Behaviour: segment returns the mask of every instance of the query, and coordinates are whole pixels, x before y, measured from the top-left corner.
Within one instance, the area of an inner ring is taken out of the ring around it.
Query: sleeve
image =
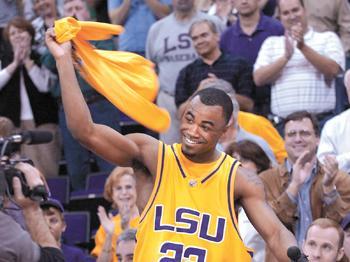
[[[62,252],[60,249],[49,247],[41,247],[40,249],[41,253],[39,262],[64,262],[65,260]]]
[[[266,195],[268,202],[280,220],[285,225],[291,230],[296,221],[297,206],[290,198],[286,192],[286,188],[281,188],[282,183],[277,180],[281,179],[278,173],[278,169],[273,169],[262,173],[259,176],[262,180],[264,184],[265,188]]]
[[[96,233],[95,238],[95,246],[91,252],[91,255],[95,257],[98,257],[101,252],[105,241],[106,235],[104,231],[102,226],[100,226]]]
[[[23,230],[11,217],[4,213],[0,209],[0,261],[39,261],[40,255],[40,248],[31,238],[28,232]]]
[[[272,52],[272,37],[268,37],[263,43],[259,51],[254,67],[253,71],[255,71],[260,68],[264,66],[266,66],[272,63],[273,62],[271,58],[272,56],[268,54]]]
[[[121,5],[121,1],[119,0],[108,0],[107,5],[108,3],[108,12],[109,12],[118,7]]]
[[[0,90],[6,85],[9,80],[10,80],[11,76],[7,71],[5,67],[4,69],[0,71]]]
[[[335,61],[340,67],[343,71],[345,68],[345,54],[341,42],[339,38],[335,33],[331,32],[325,32],[326,35],[327,33],[325,45],[323,53],[326,57]]]
[[[175,95],[175,103],[177,107],[178,107],[188,99],[188,96],[186,91],[187,77],[187,69],[188,67],[186,66],[181,70],[179,74],[176,82]]]
[[[47,92],[49,91],[50,75],[50,71],[44,66],[39,67],[38,65],[34,64],[32,68],[29,70],[28,74],[31,79],[36,87],[40,92]]]
[[[150,60],[155,63],[156,63],[155,59],[154,50],[153,48],[155,44],[153,41],[155,39],[156,31],[156,27],[157,23],[156,23],[151,26],[147,35],[145,51],[146,58]]]
[[[317,155],[318,158],[321,163],[323,162],[323,157],[328,154],[337,155],[337,151],[335,145],[334,136],[338,133],[333,129],[332,120],[331,122],[327,121],[322,130],[319,144],[318,148]]]
[[[338,172],[335,184],[336,186],[337,196],[334,201],[328,205],[324,205],[323,208],[324,210],[322,215],[327,218],[333,219],[335,221],[339,222],[349,213],[350,209],[350,176],[342,172]],[[320,183],[320,188],[318,189],[321,193],[321,198],[324,199],[323,191],[321,187],[322,187],[322,183]]]
[[[252,97],[255,86],[252,75],[252,67],[246,60],[242,59],[238,59],[237,62],[239,69],[237,83],[233,83],[234,88],[235,88],[237,93],[240,94],[244,95],[248,97]]]

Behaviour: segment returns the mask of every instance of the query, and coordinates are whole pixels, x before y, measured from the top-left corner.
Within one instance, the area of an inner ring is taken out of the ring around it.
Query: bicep
[[[243,207],[249,219],[255,228],[263,238],[267,241],[278,231],[282,225],[280,221],[272,209],[267,202],[265,194],[264,186],[261,180],[255,173],[249,172],[244,172],[244,174],[239,176],[241,177],[240,187],[241,195],[239,196]]]
[[[108,161],[115,164],[123,166],[132,166],[133,159],[137,159],[143,163],[149,168],[150,168],[144,161],[148,159],[148,158],[144,156],[147,151],[150,157],[154,157],[157,159],[154,155],[156,151],[158,145],[157,140],[147,135],[143,134],[134,134],[125,136],[121,134],[113,129],[109,127],[104,125],[94,124],[93,129],[89,134],[89,138],[85,140],[84,145],[98,155]]]

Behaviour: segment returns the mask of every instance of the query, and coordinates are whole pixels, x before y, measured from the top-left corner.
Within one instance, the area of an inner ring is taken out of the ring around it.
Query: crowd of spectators
[[[226,91],[232,100],[234,110],[227,130],[216,147],[239,160],[244,167],[259,175],[265,186],[268,202],[281,221],[295,236],[301,249],[309,258],[316,259],[324,256],[325,261],[350,261],[350,27],[350,3],[346,0],[278,0],[43,0],[3,0],[0,4],[0,137],[27,130],[50,131],[53,135],[52,142],[39,145],[22,145],[18,153],[32,160],[35,166],[47,179],[61,175],[69,176],[71,193],[85,188],[87,175],[92,172],[92,161],[96,170],[111,173],[105,184],[105,199],[111,203],[111,212],[99,207],[97,212],[101,225],[94,236],[95,244],[91,254],[98,261],[131,261],[137,223],[151,193],[153,181],[146,176],[134,175],[139,172],[148,173],[140,167],[128,168],[117,167],[86,149],[70,133],[65,118],[55,60],[45,45],[45,32],[59,18],[70,16],[82,21],[96,21],[121,25],[126,29],[120,36],[101,41],[90,41],[97,49],[129,51],[145,57],[153,62],[159,79],[159,92],[155,103],[170,112],[171,126],[167,132],[153,135],[168,144],[180,142],[180,119],[190,97],[198,90],[213,87]],[[79,84],[94,121],[120,131],[121,112],[84,80],[77,71]],[[57,200],[51,199],[41,205],[45,219],[55,240],[49,239],[49,246],[61,249],[67,261],[83,261],[84,255],[81,250],[61,244],[61,236],[66,227],[63,215],[64,208]],[[243,209],[237,208],[239,228],[246,245],[256,250],[254,261],[276,261],[261,237],[251,224]],[[323,240],[334,249],[332,253],[314,251],[317,245],[324,246]],[[38,258],[38,248],[33,242],[28,256]],[[9,218],[1,213],[0,226]],[[59,168],[62,161],[66,165],[65,173]],[[136,178],[145,177],[145,181],[137,183]],[[25,239],[28,234],[17,229]]]

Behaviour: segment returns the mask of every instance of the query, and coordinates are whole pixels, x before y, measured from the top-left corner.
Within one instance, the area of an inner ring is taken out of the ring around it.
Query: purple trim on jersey
[[[165,150],[165,145],[163,142],[162,149],[162,153],[161,168],[159,176],[159,182],[157,186],[157,188],[151,203],[148,208],[143,217],[140,221],[139,224],[142,223],[142,222],[146,216],[153,205],[154,202],[157,195],[158,194],[162,179],[164,166]]]
[[[242,240],[241,236],[240,236],[238,228],[236,226],[233,214],[232,207],[231,209],[232,204],[231,203],[232,201],[230,197],[231,194],[230,193],[232,189],[231,188],[231,181],[234,167],[235,167],[238,162],[239,164],[238,160],[235,160],[232,165],[229,173],[228,184],[227,190],[228,198],[229,211],[232,222],[237,233],[240,239]]]
[[[177,163],[183,177],[184,178],[186,178],[186,175],[183,169],[182,168],[181,164],[175,152],[175,150],[172,144],[171,148],[175,157]]]
[[[212,172],[201,181],[202,184],[215,174],[219,169],[225,160],[227,156],[228,155],[225,155],[218,167]]]

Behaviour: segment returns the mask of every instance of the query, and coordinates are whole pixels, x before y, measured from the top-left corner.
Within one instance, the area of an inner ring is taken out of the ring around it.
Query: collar
[[[252,35],[259,31],[266,31],[267,27],[266,26],[267,17],[261,13],[260,14],[260,18],[256,28]],[[240,19],[238,18],[236,23],[233,26],[233,30],[234,34],[238,36],[239,35],[246,35],[243,31],[240,25]]]
[[[207,65],[212,66],[218,62],[219,61],[223,59],[224,57],[224,53],[225,52],[221,51],[221,55],[210,65],[204,62],[203,58],[202,57],[198,58],[198,61],[200,65]]]

